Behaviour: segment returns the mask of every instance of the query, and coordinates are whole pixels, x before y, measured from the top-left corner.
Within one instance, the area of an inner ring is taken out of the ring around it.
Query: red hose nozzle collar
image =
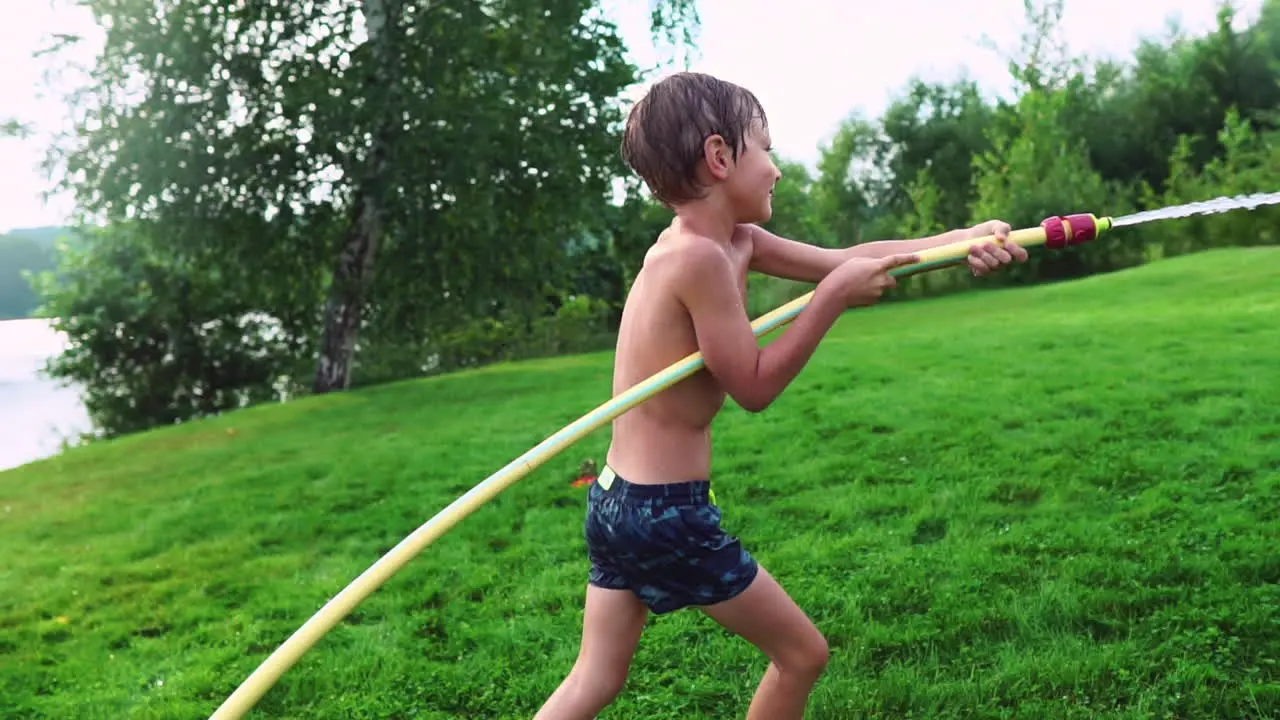
[[[1097,221],[1091,214],[1084,213],[1065,216],[1054,216],[1045,219],[1041,224],[1046,233],[1046,245],[1049,249],[1058,250],[1092,241],[1097,237]]]

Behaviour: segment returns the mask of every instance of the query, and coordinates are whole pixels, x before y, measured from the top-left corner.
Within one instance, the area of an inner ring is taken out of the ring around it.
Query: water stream
[[[1112,227],[1125,227],[1153,221],[1180,218],[1196,215],[1214,214],[1241,209],[1253,210],[1263,206],[1280,204],[1280,192],[1260,193],[1231,197],[1219,197],[1215,199],[1136,213],[1114,219]]]

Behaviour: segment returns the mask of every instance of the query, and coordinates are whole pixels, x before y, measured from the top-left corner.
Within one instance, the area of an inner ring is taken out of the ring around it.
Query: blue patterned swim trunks
[[[738,540],[721,529],[721,512],[711,499],[709,481],[648,485],[628,482],[606,467],[590,488],[585,531],[591,566],[589,584],[608,589],[630,589],[656,614],[664,614],[689,606],[709,606],[737,596],[752,583],[758,572],[757,562]]]

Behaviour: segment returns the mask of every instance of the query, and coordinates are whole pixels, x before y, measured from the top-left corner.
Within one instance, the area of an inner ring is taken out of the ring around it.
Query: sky
[[[980,43],[985,35],[1006,52],[1016,52],[1024,26],[1021,0],[751,0],[698,0],[701,19],[698,54],[690,68],[742,84],[757,93],[769,115],[774,144],[778,154],[814,167],[822,145],[851,112],[876,118],[913,76],[936,81],[968,76],[993,95],[1008,95],[1009,78],[1004,59]],[[40,166],[52,135],[68,122],[60,90],[50,90],[44,82],[50,59],[31,57],[55,33],[76,33],[90,38],[77,52],[77,61],[90,65],[102,36],[86,12],[62,0],[0,0],[0,120],[14,117],[35,129],[31,138],[0,140],[0,233],[16,228],[62,224],[72,208],[67,196],[44,197],[52,182]],[[1186,30],[1197,34],[1213,27],[1219,0],[1067,0],[1061,31],[1073,55],[1127,59],[1143,36],[1163,36],[1174,18]],[[658,57],[651,43],[648,24],[650,0],[603,0],[605,10],[618,24],[636,60],[643,68],[652,66]],[[1256,16],[1261,0],[1238,0],[1241,26]]]

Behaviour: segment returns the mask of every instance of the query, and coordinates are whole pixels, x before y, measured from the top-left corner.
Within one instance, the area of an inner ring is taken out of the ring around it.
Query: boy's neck
[[[733,214],[719,198],[713,196],[701,200],[693,201],[679,207],[675,212],[680,228],[724,244],[730,243],[738,224]]]

